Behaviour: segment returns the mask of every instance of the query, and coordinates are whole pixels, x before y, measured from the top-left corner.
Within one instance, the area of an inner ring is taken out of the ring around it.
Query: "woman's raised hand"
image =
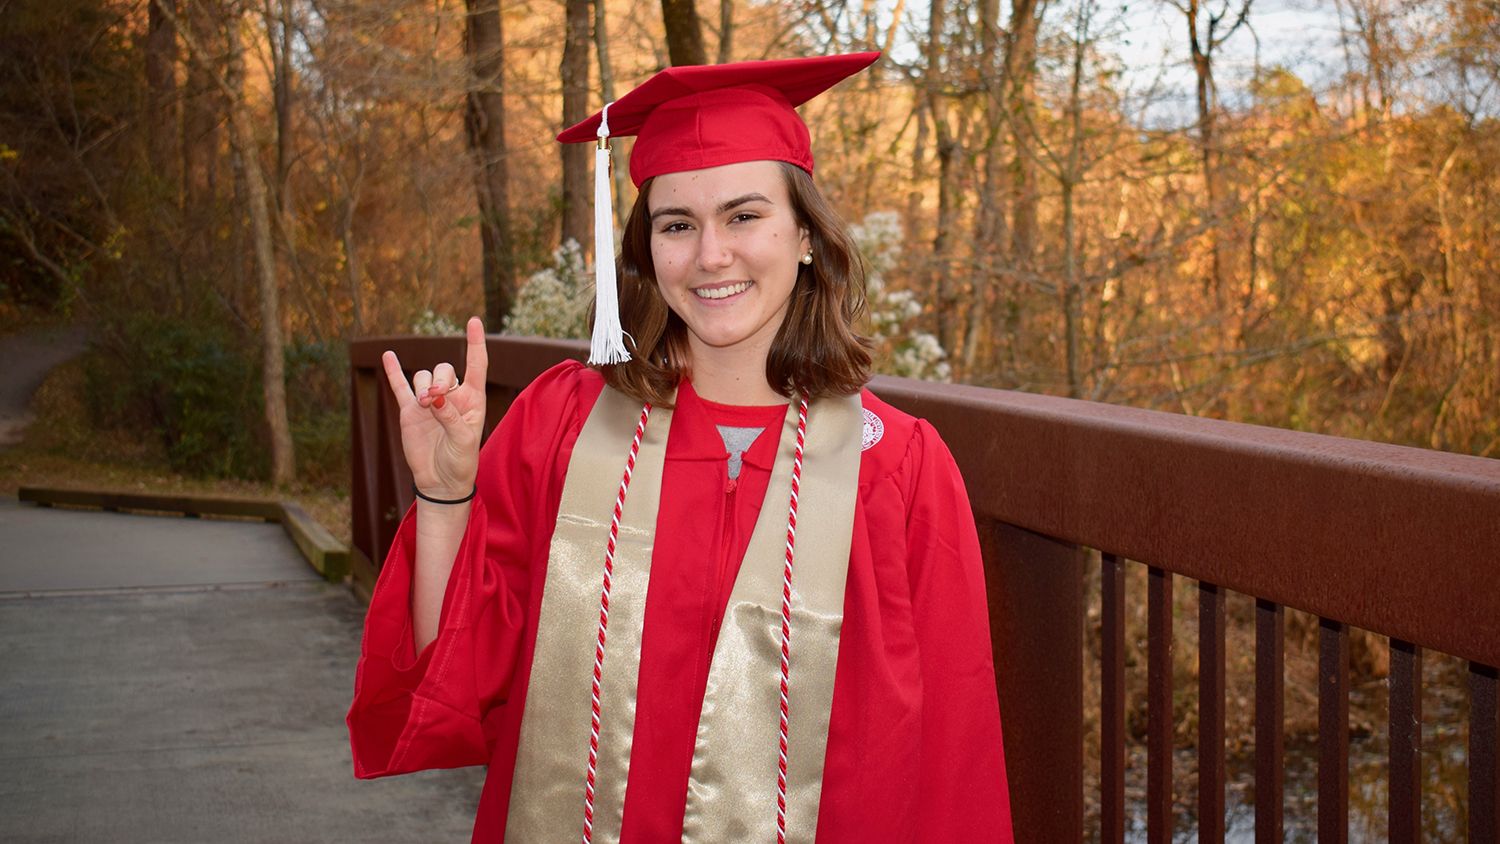
[[[444,362],[434,368],[417,372],[408,384],[394,351],[384,351],[382,362],[392,392],[398,405],[403,449],[416,486],[424,495],[441,499],[461,499],[473,491],[477,472],[479,448],[486,412],[485,386],[488,361],[482,322],[478,317],[471,317],[466,326],[466,370],[461,384],[451,364]]]

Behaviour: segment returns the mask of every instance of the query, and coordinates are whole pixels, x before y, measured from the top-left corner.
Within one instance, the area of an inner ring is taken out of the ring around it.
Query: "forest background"
[[[871,332],[885,372],[1068,396],[1495,457],[1500,440],[1500,2],[1492,0],[922,0],[291,0],[0,0],[0,331],[55,322],[86,324],[90,350],[44,385],[26,445],[0,454],[5,483],[225,484],[329,502],[315,511],[346,537],[349,446],[347,342],[363,335],[453,332],[473,312],[492,330],[582,336],[588,296],[592,193],[589,146],[560,147],[553,135],[665,66],[879,49],[885,56],[869,71],[806,107],[821,185],[852,225],[871,265]],[[1313,661],[1288,660],[1289,722],[1315,716]],[[630,140],[615,141],[617,216],[634,200],[625,169]],[[1355,653],[1363,676],[1379,676],[1383,642]],[[1193,631],[1182,631],[1177,673],[1192,672]],[[1248,707],[1231,711],[1231,737],[1248,735]]]
[[[93,350],[83,367],[92,424],[151,433],[178,472],[343,485],[347,479],[346,341],[359,335],[444,330],[472,312],[513,330],[576,332],[584,256],[561,245],[591,240],[589,149],[555,144],[553,134],[666,65],[882,49],[876,68],[806,108],[823,188],[861,233],[876,273],[872,308],[885,370],[1492,456],[1500,453],[1500,294],[1500,6],[1492,0],[1336,0],[1304,7],[1308,49],[1325,52],[1306,79],[1262,45],[1257,22],[1289,12],[1285,0],[1145,0],[1145,6],[1089,0],[800,0],[796,3],[672,0],[260,0],[59,0],[47,2],[0,2],[0,287],[6,312],[67,314],[89,323]],[[628,141],[616,144],[617,205],[629,208]]]

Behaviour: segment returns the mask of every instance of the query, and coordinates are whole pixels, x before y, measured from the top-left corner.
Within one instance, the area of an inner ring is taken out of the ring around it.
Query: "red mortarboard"
[[[608,136],[638,136],[630,161],[630,175],[635,186],[654,176],[754,160],[786,161],[810,172],[814,169],[808,130],[794,109],[876,61],[880,53],[869,52],[819,57],[666,68],[607,107]],[[602,111],[561,132],[556,139],[565,143],[595,141],[604,115]]]
[[[613,251],[613,219],[610,196],[608,136],[638,136],[629,161],[632,181],[638,188],[646,179],[665,174],[760,160],[787,161],[811,173],[814,167],[808,129],[794,109],[876,61],[880,53],[869,52],[819,57],[666,68],[595,115],[561,132],[556,139],[565,143],[600,141],[595,158],[595,246],[596,302],[590,364],[623,363],[630,360],[619,318]]]

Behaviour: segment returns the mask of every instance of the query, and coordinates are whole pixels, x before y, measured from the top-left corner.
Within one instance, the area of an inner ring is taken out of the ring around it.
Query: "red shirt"
[[[817,832],[818,842],[1011,841],[1010,815],[980,552],[966,493],[951,456],[932,428],[864,392],[867,449],[863,452]],[[547,371],[521,395],[481,450],[478,491],[445,597],[438,639],[415,655],[409,603],[415,515],[408,512],[387,558],[371,605],[349,718],[356,776],[367,778],[430,768],[488,764],[473,840],[502,840],[552,531],[572,448],[604,382],[598,374],[570,361]],[[684,382],[671,421],[643,631],[637,709],[622,828],[624,842],[679,841],[698,718],[718,627],[768,484],[785,408],[733,408],[703,401]],[[768,427],[744,455],[738,483],[728,484],[725,447],[715,423]]]

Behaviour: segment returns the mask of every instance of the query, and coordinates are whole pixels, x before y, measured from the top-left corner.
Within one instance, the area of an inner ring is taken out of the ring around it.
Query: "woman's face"
[[[690,351],[696,357],[728,350],[765,358],[786,314],[797,277],[800,257],[810,249],[809,234],[798,225],[779,163],[768,161],[754,161],[658,176],[652,181],[648,202],[651,252],[659,290],[669,307],[687,324]]]

